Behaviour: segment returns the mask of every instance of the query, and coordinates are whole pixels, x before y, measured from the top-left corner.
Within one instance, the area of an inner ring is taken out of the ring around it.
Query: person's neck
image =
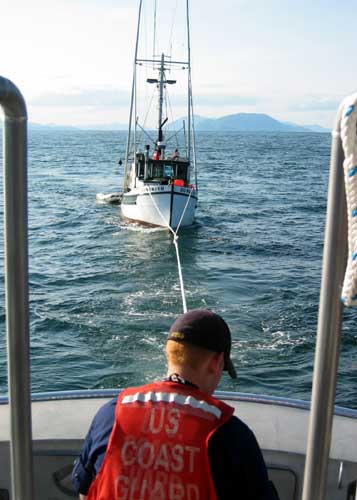
[[[211,393],[212,392],[207,390],[207,381],[201,372],[184,367],[173,366],[169,366],[167,374],[169,376],[173,374],[176,374],[186,381],[196,386],[203,392]]]

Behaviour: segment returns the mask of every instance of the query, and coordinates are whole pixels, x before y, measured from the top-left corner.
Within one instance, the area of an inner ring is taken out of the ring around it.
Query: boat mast
[[[192,134],[192,150],[194,173],[195,179],[195,183],[196,191],[198,188],[196,159],[195,129],[194,122],[192,91],[191,68],[191,58],[190,35],[189,5],[189,0],[186,0],[186,11],[187,33],[188,59],[188,156],[189,162],[191,157],[191,132]],[[192,119],[192,125],[190,124]]]
[[[191,77],[191,59],[190,40],[190,36],[189,13],[189,4],[188,0],[186,0],[186,13],[187,35],[188,69],[187,91],[188,95],[188,108],[187,112],[188,118],[188,130],[187,153],[188,159],[190,162],[191,154],[191,81],[190,83]]]
[[[133,114],[134,102],[135,100],[135,110],[136,108],[136,70],[138,50],[139,38],[139,34],[141,17],[142,5],[142,0],[140,0],[139,7],[138,19],[137,24],[137,32],[136,41],[134,62],[133,73],[132,87],[131,98],[130,110],[129,121],[128,135],[127,139],[125,160],[124,177],[123,190],[125,193],[128,189],[128,183],[127,179],[130,143],[131,139],[132,116]],[[136,149],[136,144],[134,144],[134,154]],[[135,143],[137,138],[134,138]],[[135,127],[136,129],[136,122]]]
[[[164,63],[165,57],[163,53],[161,55],[160,71],[159,90],[159,107],[158,128],[158,143],[162,141],[163,141],[163,135],[162,128],[163,124],[162,122],[163,104],[164,82]]]

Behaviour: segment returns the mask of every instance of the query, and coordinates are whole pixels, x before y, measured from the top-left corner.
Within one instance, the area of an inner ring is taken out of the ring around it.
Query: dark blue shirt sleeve
[[[214,433],[209,442],[209,458],[213,480],[215,485],[218,500],[232,500],[236,498],[244,498],[244,500],[278,500],[274,487],[270,484],[264,459],[257,441],[253,433],[246,424],[236,417],[232,416],[230,420],[223,425]]]
[[[100,408],[93,420],[87,435],[85,439],[81,453],[75,462],[72,474],[72,480],[75,491],[82,494],[86,495],[92,482],[99,471],[104,458],[112,428],[114,424],[115,410],[117,399],[115,398],[104,405]]]

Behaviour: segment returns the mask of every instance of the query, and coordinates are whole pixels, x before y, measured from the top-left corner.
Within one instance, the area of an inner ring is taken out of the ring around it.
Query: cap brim
[[[233,364],[230,358],[231,357],[229,357],[225,359],[225,361],[224,370],[227,371],[231,378],[237,378],[237,374]]]

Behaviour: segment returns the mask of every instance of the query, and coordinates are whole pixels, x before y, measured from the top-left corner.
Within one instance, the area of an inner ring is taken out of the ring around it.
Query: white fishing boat
[[[153,53],[151,57],[141,56],[140,34],[142,11],[142,0],[139,7],[132,92],[124,175],[123,192],[121,202],[121,213],[124,218],[143,224],[175,228],[192,225],[194,221],[198,190],[195,151],[195,141],[192,102],[189,17],[188,4],[187,0],[185,12],[186,33],[187,37],[186,58],[175,58],[171,53],[167,55],[159,49],[157,41],[157,31],[160,25],[157,7],[153,8]],[[181,130],[177,130],[177,121],[170,132],[170,124],[175,120],[170,116],[169,97],[169,90],[184,82],[187,102],[187,125],[184,120]],[[145,110],[145,102],[142,107],[143,119],[138,113],[140,108],[138,87],[140,79],[139,71],[152,77],[144,79],[147,86],[153,86],[154,93],[153,97],[157,102],[157,109],[150,115],[151,106]],[[147,129],[145,125],[155,113],[155,131],[149,124]],[[166,40],[170,47],[173,47],[171,41]],[[177,74],[179,79],[171,78]]]

